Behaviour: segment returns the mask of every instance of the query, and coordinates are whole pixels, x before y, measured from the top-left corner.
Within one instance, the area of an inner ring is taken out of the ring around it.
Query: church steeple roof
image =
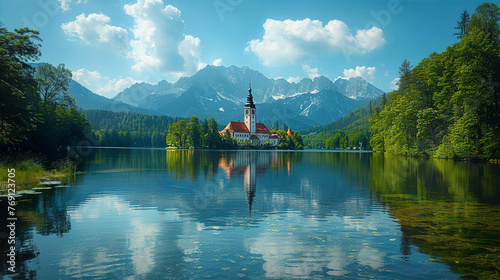
[[[247,97],[247,101],[245,105],[245,108],[256,108],[254,103],[253,100],[251,85],[251,82],[249,85],[249,93]]]

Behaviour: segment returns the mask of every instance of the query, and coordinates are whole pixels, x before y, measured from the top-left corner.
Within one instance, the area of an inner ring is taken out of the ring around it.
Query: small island
[[[230,121],[222,131],[219,131],[219,125],[212,116],[200,124],[198,116],[192,116],[188,123],[183,119],[170,125],[168,131],[167,139],[168,149],[178,148],[183,149],[207,148],[212,149],[269,149],[300,150],[304,149],[302,137],[298,132],[293,132],[289,126],[287,132],[284,129],[278,130],[277,126],[270,129],[263,123],[257,122],[256,109],[253,99],[251,86],[251,82],[248,91],[247,101],[244,107],[244,122],[234,121]]]

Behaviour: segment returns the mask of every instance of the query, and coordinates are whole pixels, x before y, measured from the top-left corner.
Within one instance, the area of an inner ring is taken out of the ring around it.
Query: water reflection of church
[[[256,192],[256,178],[257,174],[263,174],[270,167],[278,167],[283,165],[283,158],[281,153],[275,152],[248,151],[246,152],[240,152],[236,153],[231,156],[221,157],[219,161],[219,167],[224,170],[228,179],[235,176],[243,176],[244,186],[244,190],[247,202],[248,202],[249,214],[251,216],[252,207]],[[290,159],[288,159],[287,164],[288,176],[290,173]]]

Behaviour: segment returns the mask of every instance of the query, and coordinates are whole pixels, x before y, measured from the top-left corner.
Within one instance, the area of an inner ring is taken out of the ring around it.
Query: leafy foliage
[[[188,124],[184,119],[170,125],[168,129],[168,134],[166,139],[167,144],[179,148],[186,148],[190,147],[199,148],[235,148],[237,144],[235,139],[231,137],[229,133],[222,135],[219,132],[219,126],[214,117],[210,117],[201,124],[197,116],[192,116]]]
[[[54,153],[57,148],[72,143],[84,136],[83,131],[88,124],[83,115],[78,112],[67,92],[68,87],[71,76],[71,72],[62,65],[57,67],[47,64],[41,64],[35,74],[35,68],[28,63],[38,59],[40,55],[39,32],[25,28],[10,32],[4,28],[0,28],[0,92],[2,99],[0,103],[0,149],[4,150],[12,146],[16,146],[44,153]]]
[[[414,68],[408,67],[409,63],[405,60],[400,68],[401,82],[400,89],[389,94],[387,103],[382,110],[375,112],[369,121],[372,122],[370,143],[374,150],[385,151],[391,154],[419,156],[430,156],[446,158],[477,159],[500,158],[500,86],[500,44],[491,34],[474,27],[471,32],[463,37],[461,41],[451,46],[441,54],[434,53],[423,60]],[[473,23],[472,19],[482,19],[478,11],[483,3],[471,18],[470,26],[483,26],[483,23]]]
[[[282,129],[281,130],[277,130],[276,133],[277,134],[282,137],[281,143],[277,146],[281,149],[286,150],[303,150],[304,148],[303,139],[301,135],[296,131],[291,133],[294,136],[289,136],[286,130]]]
[[[61,64],[57,67],[51,65],[47,63],[42,63],[38,65],[35,75],[38,80],[38,87],[40,94],[41,99],[47,103],[62,103],[74,107],[76,103],[74,99],[68,94],[69,85],[72,75],[71,71],[63,66],[65,64]]]
[[[476,8],[476,12],[471,16],[468,26],[468,30],[471,31],[475,29],[482,31],[487,34],[491,40],[495,40],[498,42],[500,39],[500,29],[499,25],[500,17],[500,10],[495,4],[491,3],[484,3]]]
[[[0,107],[0,145],[12,145],[27,140],[28,133],[36,128],[36,124],[38,121],[36,108],[40,101],[36,89],[36,82],[34,78],[34,69],[27,62],[33,59],[38,59],[40,53],[39,49],[41,40],[38,36],[38,31],[23,29],[16,29],[15,32],[10,32],[4,28],[0,28],[0,94],[1,98]]]

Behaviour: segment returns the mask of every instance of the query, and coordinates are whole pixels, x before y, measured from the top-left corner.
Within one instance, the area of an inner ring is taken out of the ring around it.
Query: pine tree
[[[457,21],[457,26],[453,29],[455,29],[459,30],[455,33],[453,35],[457,36],[458,39],[462,39],[462,37],[469,33],[468,26],[468,22],[469,24],[470,16],[466,9],[461,15],[459,21]]]

